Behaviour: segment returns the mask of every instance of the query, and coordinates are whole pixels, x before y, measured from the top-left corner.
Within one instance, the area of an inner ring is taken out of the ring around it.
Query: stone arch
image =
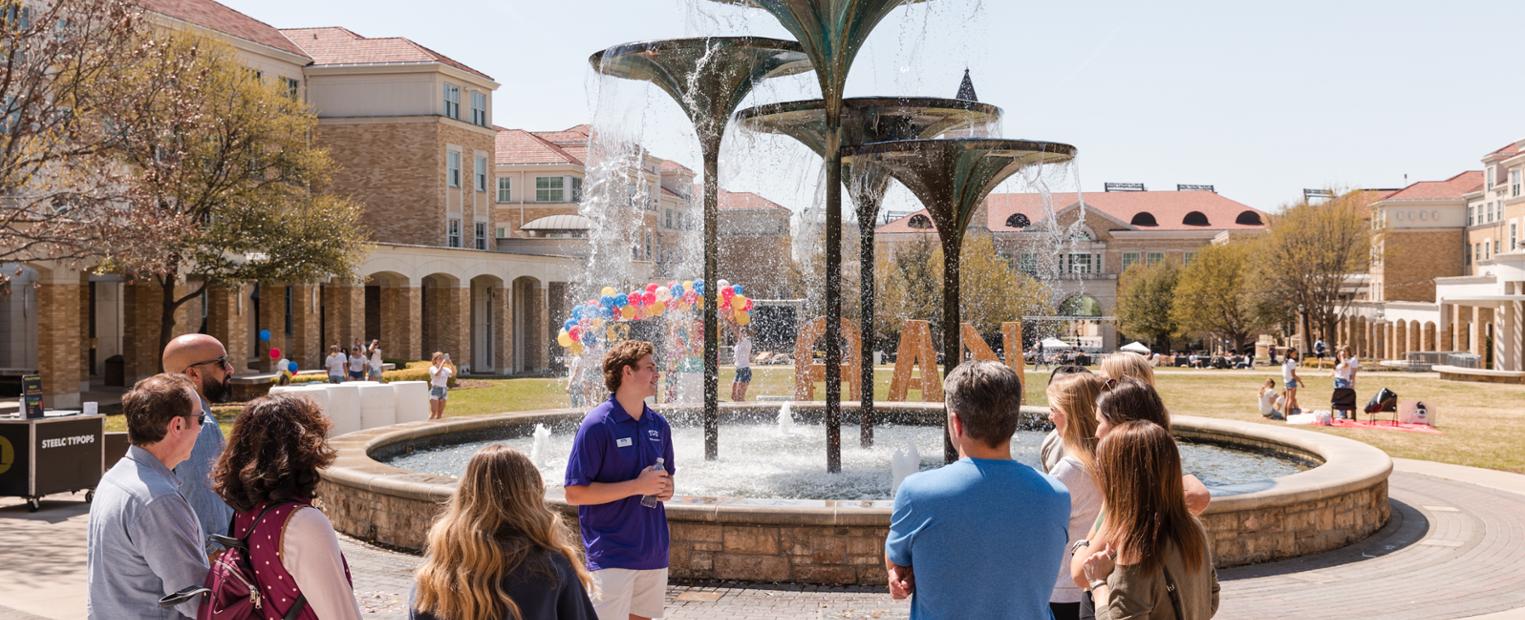
[[[448,353],[458,366],[470,365],[469,341],[465,336],[469,323],[467,289],[463,288],[461,280],[453,274],[435,272],[421,278],[420,295],[420,330],[422,358],[428,358],[435,352]]]
[[[1436,351],[1440,348],[1437,345],[1437,327],[1434,322],[1426,321],[1423,326],[1421,349],[1425,351]]]
[[[1404,359],[1408,350],[1407,345],[1408,323],[1405,319],[1398,319],[1393,325],[1393,338],[1391,348],[1393,352],[1391,356],[1392,359]]]
[[[512,335],[507,351],[511,357],[509,365],[515,373],[530,372],[545,367],[547,340],[547,312],[545,283],[540,279],[530,276],[519,276],[512,281],[508,296],[511,309],[505,331]]]
[[[401,272],[388,270],[372,272],[365,277],[364,309],[364,337],[366,341],[378,340],[386,358],[415,360],[423,358],[421,332],[421,291],[417,283]]]
[[[472,366],[474,372],[500,374],[506,371],[509,360],[505,346],[506,342],[510,297],[501,278],[488,274],[482,274],[470,279],[469,336],[473,353]]]
[[[1411,320],[1408,325],[1408,332],[1405,341],[1406,345],[1405,348],[1407,352],[1421,351],[1425,350],[1422,345],[1422,323],[1418,320]]]

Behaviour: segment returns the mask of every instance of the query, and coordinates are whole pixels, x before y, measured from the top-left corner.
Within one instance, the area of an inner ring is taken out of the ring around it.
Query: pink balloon
[[[647,306],[651,305],[655,303],[656,299],[655,292],[649,291],[643,294],[641,298],[642,304]]]
[[[271,348],[269,352],[270,359],[275,360],[280,359],[281,355],[281,350],[278,348]]]

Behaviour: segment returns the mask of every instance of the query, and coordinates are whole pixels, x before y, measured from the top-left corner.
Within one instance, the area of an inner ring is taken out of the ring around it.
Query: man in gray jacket
[[[157,607],[159,598],[188,586],[203,584],[209,569],[203,534],[192,507],[181,493],[173,468],[188,458],[193,450],[203,420],[194,385],[182,375],[159,374],[138,382],[122,399],[130,445],[127,454],[110,469],[100,481],[90,510],[87,543],[87,611],[91,619],[196,617],[199,597],[168,610]]]

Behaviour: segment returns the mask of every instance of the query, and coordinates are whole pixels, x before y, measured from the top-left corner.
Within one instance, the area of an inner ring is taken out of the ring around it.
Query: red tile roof
[[[787,212],[788,208],[752,192],[736,192],[720,189],[718,193],[718,208],[723,209],[737,210],[744,209],[779,209]]]
[[[495,141],[495,160],[498,165],[553,165],[560,164],[583,165],[584,160],[558,145],[541,137],[538,133],[517,129],[511,129],[498,127]]]
[[[1423,181],[1414,183],[1386,198],[1387,201],[1428,200],[1446,200],[1461,199],[1464,195],[1481,189],[1484,177],[1482,170],[1471,170],[1463,172],[1443,181]]]
[[[212,0],[137,0],[145,10],[205,28],[226,35],[304,57],[310,57],[302,49],[291,42],[272,26]]]
[[[1263,228],[1264,224],[1256,225],[1235,223],[1238,216],[1247,211],[1258,214],[1263,223],[1266,219],[1265,213],[1213,192],[1199,191],[1153,191],[1149,192],[1084,192],[1083,197],[1088,211],[1117,221],[1117,229],[1177,231],[1196,230],[1246,230]],[[987,198],[987,227],[993,231],[1012,231],[1017,229],[1006,225],[1008,219],[1017,214],[1025,215],[1032,226],[1049,220],[1041,193],[1017,193],[1012,194],[993,194]],[[924,209],[879,226],[876,230],[882,233],[924,232],[930,230],[909,227],[909,219],[918,214],[927,215]],[[1078,206],[1079,199],[1074,193],[1055,193],[1050,196],[1050,205],[1055,215]],[[1185,225],[1184,219],[1190,212],[1199,212],[1207,218],[1208,226]],[[1131,225],[1134,215],[1146,212],[1154,217],[1156,226]]]
[[[341,27],[280,29],[279,33],[312,57],[317,65],[342,65],[440,63],[491,80],[488,75],[406,38],[400,37],[365,37]]]
[[[1525,151],[1525,139],[1521,139],[1510,143],[1488,154],[1484,159],[1491,159],[1496,157],[1501,159],[1511,157]]]
[[[680,173],[685,174],[691,177],[696,174],[693,170],[674,161],[670,160],[660,159],[660,170],[665,173]]]

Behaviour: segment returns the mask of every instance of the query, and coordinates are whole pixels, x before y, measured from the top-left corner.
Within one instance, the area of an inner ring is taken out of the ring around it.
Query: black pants
[[[1059,603],[1051,602],[1049,604],[1055,620],[1077,620],[1079,616],[1079,611],[1080,603]]]

